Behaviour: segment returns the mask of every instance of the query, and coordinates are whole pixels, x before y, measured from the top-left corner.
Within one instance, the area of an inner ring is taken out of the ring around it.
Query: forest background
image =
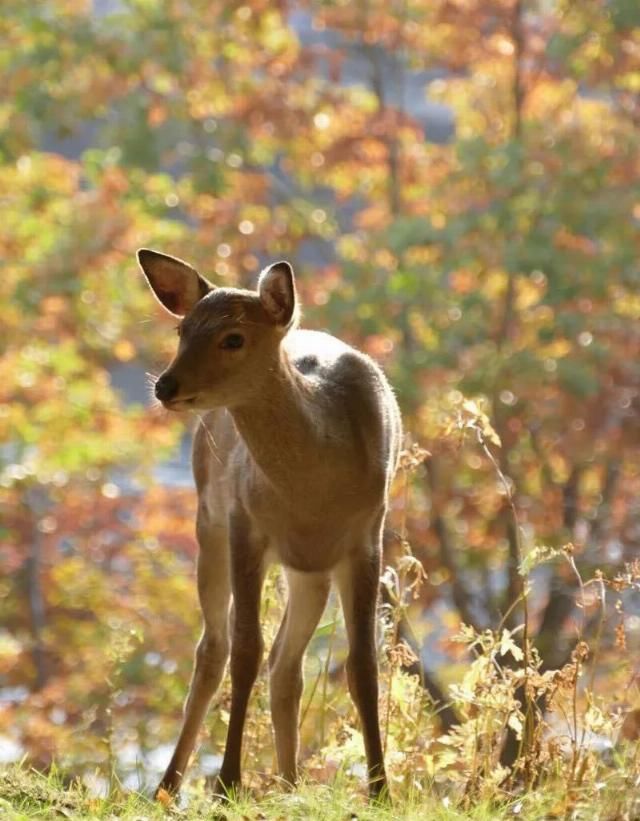
[[[0,762],[26,760],[40,770],[56,765],[101,791],[116,777],[128,787],[146,788],[164,766],[177,731],[199,625],[194,580],[194,507],[185,434],[191,422],[151,410],[145,398],[144,371],[159,373],[175,348],[175,335],[135,269],[135,249],[146,245],[187,259],[215,282],[252,287],[263,264],[286,256],[296,267],[307,327],[327,329],[371,354],[383,365],[397,391],[411,443],[428,451],[406,459],[394,493],[388,547],[387,602],[391,613],[384,664],[388,748],[396,781],[414,786],[472,778],[456,756],[470,739],[450,731],[458,723],[492,739],[511,733],[511,752],[489,744],[495,772],[512,765],[524,732],[516,681],[496,710],[497,722],[482,730],[477,722],[478,658],[485,652],[509,669],[521,661],[523,578],[528,588],[528,629],[539,674],[570,667],[581,719],[549,718],[557,738],[612,749],[638,708],[640,490],[640,10],[635,0],[387,0],[309,2],[193,0],[44,0],[38,3],[4,1],[0,18],[0,259]],[[342,672],[342,628],[331,604],[309,653],[302,753],[311,776],[320,780],[363,755]],[[205,777],[216,770],[224,737],[226,688],[212,714],[193,772]],[[247,760],[256,774],[271,768],[264,681],[256,698]],[[283,595],[274,578],[265,607],[266,634],[271,636]],[[411,555],[426,569],[427,580],[418,579]],[[403,638],[411,651],[391,653]]]

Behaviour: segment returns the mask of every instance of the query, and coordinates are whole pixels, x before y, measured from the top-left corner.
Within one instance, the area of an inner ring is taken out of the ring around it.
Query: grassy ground
[[[593,784],[569,795],[548,785],[521,796],[504,797],[498,802],[464,806],[464,800],[452,801],[434,794],[396,799],[392,807],[368,807],[360,788],[352,779],[339,777],[332,785],[307,784],[289,795],[275,790],[256,798],[247,795],[225,806],[212,802],[203,788],[190,789],[186,806],[164,806],[140,794],[116,791],[110,799],[93,798],[81,787],[64,785],[59,775],[44,776],[29,770],[13,767],[0,771],[0,818],[15,821],[23,819],[119,819],[123,821],[144,821],[164,818],[197,821],[201,819],[237,819],[241,821],[311,821],[318,819],[325,821],[391,821],[396,818],[414,821],[447,821],[454,819],[473,821],[500,821],[508,819],[569,819],[591,821],[634,821],[640,818],[640,783],[629,783],[622,774],[609,783]]]

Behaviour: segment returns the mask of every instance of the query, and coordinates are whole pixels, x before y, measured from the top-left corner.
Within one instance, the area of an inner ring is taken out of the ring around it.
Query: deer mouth
[[[192,407],[196,401],[198,395],[194,395],[185,397],[178,397],[168,400],[161,401],[163,405],[166,409],[175,411],[186,410]]]

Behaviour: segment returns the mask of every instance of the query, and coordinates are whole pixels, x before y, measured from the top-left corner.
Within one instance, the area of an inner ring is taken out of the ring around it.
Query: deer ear
[[[297,316],[297,301],[294,275],[292,267],[287,261],[279,261],[267,268],[261,273],[258,284],[258,292],[262,305],[276,325],[287,327],[293,324]]]
[[[213,289],[212,285],[202,277],[189,265],[180,259],[149,249],[140,249],[137,253],[138,262],[155,296],[167,311],[173,315],[181,317],[188,313],[198,301]]]

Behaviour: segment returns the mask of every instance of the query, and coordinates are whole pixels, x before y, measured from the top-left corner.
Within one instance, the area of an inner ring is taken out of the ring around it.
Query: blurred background
[[[190,0],[45,0],[2,3],[0,135],[0,763],[22,759],[45,769],[53,763],[95,782],[114,769],[127,785],[145,785],[166,764],[178,729],[199,623],[194,580],[194,501],[189,468],[189,420],[149,409],[144,371],[160,372],[176,345],[173,327],[146,289],[133,256],[144,245],[185,258],[215,283],[252,287],[263,264],[286,256],[296,269],[308,327],[328,330],[367,351],[383,365],[395,386],[410,437],[431,455],[397,484],[388,551],[405,536],[429,575],[410,611],[415,649],[424,667],[423,685],[440,702],[468,659],[452,638],[463,622],[481,629],[520,622],[518,549],[574,547],[531,572],[530,620],[544,670],[562,666],[572,655],[578,624],[595,631],[601,611],[591,587],[579,592],[576,567],[586,580],[599,568],[613,578],[640,557],[640,10],[636,0],[354,0],[318,2]],[[631,590],[611,595],[596,684],[630,706],[639,703],[640,596]],[[349,714],[332,609],[314,641],[308,660],[308,686],[326,669],[321,701],[312,690],[303,731],[303,755],[328,741],[332,719]],[[196,763],[196,773],[214,771],[224,736],[226,689]],[[274,584],[265,604],[266,633],[271,635],[280,595]],[[268,732],[254,715],[248,732],[269,748]],[[428,720],[446,729],[457,717],[447,709]],[[257,707],[267,704],[262,684]]]

